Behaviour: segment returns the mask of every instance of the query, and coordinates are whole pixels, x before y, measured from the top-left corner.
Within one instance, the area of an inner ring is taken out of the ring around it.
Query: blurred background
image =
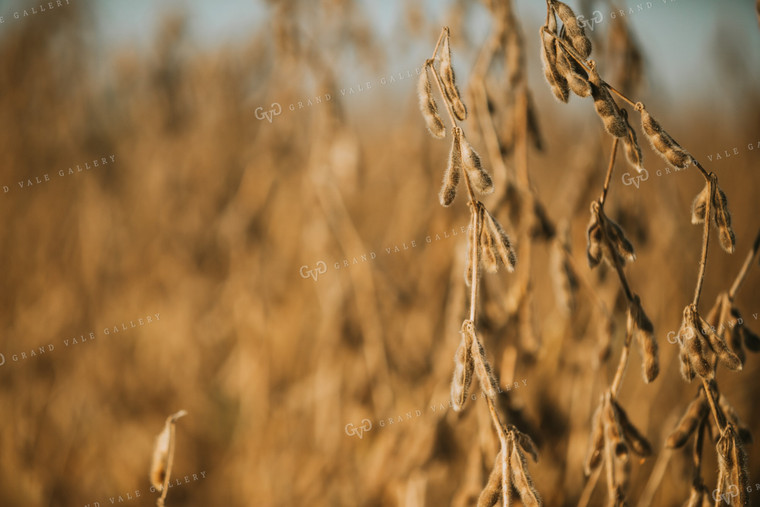
[[[473,65],[495,24],[487,4],[473,0],[389,2],[334,0],[63,2],[0,2],[0,348],[0,505],[12,506],[156,505],[148,478],[153,445],[166,417],[183,408],[190,414],[177,423],[176,456],[167,506],[350,505],[473,505],[487,478],[497,447],[482,398],[457,415],[448,406],[453,360],[466,303],[462,272],[468,211],[461,195],[450,209],[440,207],[437,196],[449,146],[430,137],[417,107],[416,80],[444,25],[450,26],[458,84],[466,94]],[[541,459],[529,468],[547,505],[577,505],[585,484],[582,466],[593,409],[614,371],[625,326],[618,281],[612,271],[590,272],[584,256],[588,208],[603,184],[609,148],[589,99],[558,103],[543,79],[538,47],[544,2],[513,1],[524,39],[526,69],[543,144],[529,153],[530,180],[550,222],[564,225],[578,277],[585,280],[569,312],[558,302],[550,275],[551,242],[536,240],[530,254],[531,318],[517,317],[509,297],[520,273],[489,275],[483,291],[482,333],[502,389],[507,419],[538,441]],[[586,0],[569,4],[588,21],[596,59],[608,81],[639,75],[630,88],[677,140],[721,180],[733,214],[737,253],[728,255],[711,243],[702,310],[731,285],[760,227],[757,204],[760,181],[760,30],[753,1],[688,1],[615,2]],[[679,378],[676,346],[666,341],[694,292],[702,230],[690,224],[690,204],[704,184],[693,169],[675,172],[643,145],[648,178],[635,186],[620,176],[629,169],[621,162],[612,182],[607,210],[626,230],[638,253],[626,274],[653,322],[660,347],[661,374],[650,386],[641,380],[639,354],[634,350],[620,400],[656,452],[632,468],[630,504],[680,505],[689,497],[690,454],[663,450],[663,442],[697,390]],[[718,372],[721,389],[750,429],[758,429],[758,357],[749,353],[743,372]],[[760,270],[756,262],[736,300],[749,327],[760,333]],[[597,324],[599,300],[616,316],[609,361],[601,360]],[[519,223],[499,189],[489,205],[515,239]],[[621,66],[618,39],[623,28],[641,57]],[[760,447],[748,445],[750,483],[760,483]],[[704,476],[711,489],[715,482],[714,449],[706,445]],[[493,75],[487,83],[496,105],[509,84]],[[477,150],[485,152],[473,116],[464,125]],[[603,506],[607,495],[602,479],[589,501]],[[495,175],[497,188],[507,188],[509,173]],[[760,491],[752,491],[749,502],[760,506]]]

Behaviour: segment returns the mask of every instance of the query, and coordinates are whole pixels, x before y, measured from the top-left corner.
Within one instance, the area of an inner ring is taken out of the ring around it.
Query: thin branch
[[[748,275],[750,266],[760,250],[760,230],[759,230],[752,247],[746,258],[744,263],[740,271],[730,289],[728,295],[729,301],[733,302],[736,294]]]
[[[627,331],[624,346],[620,358],[617,370],[610,389],[611,391],[611,396],[613,399],[617,398],[627,366],[632,338],[631,333]]]
[[[708,249],[710,233],[712,206],[712,202],[715,190],[715,178],[714,174],[710,174],[709,183],[709,195],[706,201],[705,216],[704,220],[703,235],[702,250],[697,284],[693,300],[694,307],[698,307],[706,269]]]
[[[603,188],[602,194],[599,201],[600,203],[600,207],[603,209],[612,175],[616,158],[616,154],[619,141],[619,137],[614,137],[613,140],[610,157],[608,168]]]

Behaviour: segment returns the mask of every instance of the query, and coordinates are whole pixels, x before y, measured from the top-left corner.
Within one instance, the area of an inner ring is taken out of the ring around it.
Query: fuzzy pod
[[[474,206],[471,210],[471,219],[468,234],[468,247],[465,274],[465,281],[467,286],[470,287],[474,276],[479,276],[480,255],[479,240],[483,225],[482,214],[480,210],[483,206],[480,202],[476,201],[475,203],[468,203],[469,206]]]
[[[542,505],[541,499],[536,489],[529,473],[527,463],[519,445],[513,444],[510,459],[510,464],[512,484],[517,491],[523,504],[527,507],[538,507]]]
[[[672,165],[682,169],[689,167],[692,163],[692,158],[661,126],[649,113],[642,104],[636,107],[640,110],[642,123],[642,128],[652,147],[656,151]]]
[[[481,260],[487,272],[494,273],[498,271],[497,248],[493,235],[490,234],[487,227],[483,227],[479,237],[479,246],[481,254]]]
[[[495,400],[499,389],[486,356],[484,347],[473,331],[473,341],[471,346],[471,350],[474,361],[474,371],[478,378],[482,390],[491,400]]]
[[[452,141],[447,168],[444,174],[442,185],[439,195],[439,201],[442,206],[447,207],[452,204],[456,196],[456,192],[462,170],[462,158],[461,129],[456,126],[453,131]]]
[[[710,184],[709,181],[698,195],[693,199],[691,210],[691,223],[696,225],[704,222],[707,207],[707,203],[710,193]]]
[[[727,198],[724,192],[716,183],[715,187],[715,191],[713,195],[714,218],[716,227],[718,228],[721,247],[728,253],[733,253],[735,248],[735,235],[731,225],[731,216],[728,207]]]
[[[516,266],[517,258],[509,238],[498,221],[485,207],[483,217],[484,222],[483,226],[485,231],[492,237],[492,243],[495,247],[499,258],[509,272],[513,272]]]
[[[679,352],[679,356],[680,372],[683,379],[688,382],[692,381],[696,375],[696,374],[690,360],[687,352],[685,348],[681,347]]]
[[[676,427],[667,438],[665,446],[671,449],[679,448],[685,445],[688,440],[708,414],[709,409],[707,400],[702,389],[700,389],[696,398],[690,402],[684,414],[679,421]]]
[[[465,120],[467,116],[467,110],[462,100],[458,89],[455,82],[455,76],[451,61],[451,54],[449,42],[449,34],[446,32],[441,50],[439,70],[445,94],[451,106],[455,116],[461,121]]]
[[[531,456],[534,462],[538,463],[538,452],[537,447],[531,437],[526,434],[521,432],[515,428],[512,430],[516,442],[520,447],[523,451]]]
[[[621,113],[626,123],[627,134],[623,138],[624,152],[630,165],[640,173],[644,171],[643,162],[643,157],[640,146],[638,142],[636,133],[628,121],[628,117],[627,113],[624,109],[620,109]]]
[[[574,93],[580,97],[588,97],[591,93],[591,87],[588,79],[588,75],[584,68],[568,54],[558,41],[556,41],[556,66],[557,70],[567,82],[569,89]]]
[[[477,507],[492,507],[498,503],[501,496],[502,488],[502,469],[501,465],[502,453],[501,451],[497,454],[495,462],[490,474],[486,485],[479,495]]]
[[[418,91],[419,107],[427,126],[428,130],[433,137],[440,139],[445,138],[445,127],[438,111],[437,105],[433,97],[429,74],[429,64],[426,63],[423,70],[420,74],[418,81]]]
[[[656,379],[659,372],[658,347],[654,334],[653,324],[644,311],[638,295],[634,295],[634,299],[629,309],[629,315],[633,325],[640,348],[643,361],[642,366],[642,372],[645,383],[649,383]]]
[[[463,167],[467,172],[471,184],[474,190],[483,195],[491,194],[494,190],[493,182],[489,174],[482,166],[480,157],[466,138],[459,128],[461,136],[461,150]]]
[[[743,367],[746,360],[746,354],[744,350],[742,335],[741,331],[743,320],[740,313],[737,308],[733,306],[728,297],[727,293],[724,292],[719,295],[716,303],[707,318],[707,322],[717,328],[717,334],[726,341],[730,349],[739,359]]]
[[[608,443],[613,446],[615,456],[618,460],[625,461],[629,460],[629,453],[627,444],[623,435],[623,430],[618,419],[618,414],[615,410],[609,392],[608,392],[605,398],[602,416],[602,420],[604,427],[605,438]]]
[[[611,135],[615,137],[625,137],[628,132],[625,121],[616,103],[612,97],[606,85],[597,72],[595,67],[592,67],[589,76],[589,81],[591,88],[591,94],[594,100],[594,104],[596,111],[602,122],[606,131]]]
[[[628,261],[632,262],[636,259],[633,245],[627,238],[621,227],[616,223],[605,215],[604,215],[600,208],[600,214],[602,214],[605,232],[619,258],[623,261]]]
[[[601,262],[602,256],[602,251],[603,233],[599,209],[598,202],[594,201],[591,205],[591,217],[587,229],[587,256],[589,267],[594,268]]]
[[[589,445],[584,463],[584,472],[586,476],[590,476],[593,471],[601,464],[603,458],[604,444],[604,428],[602,420],[602,414],[604,401],[602,401],[595,411],[592,417],[592,428],[590,436]]]
[[[733,424],[729,423],[724,429],[716,445],[717,455],[718,453],[719,476],[718,485],[720,490],[724,484],[729,487],[737,485],[739,494],[735,500],[737,505],[747,505],[747,499],[746,494],[749,484],[747,469],[747,459],[743,444],[736,433]]]
[[[457,349],[455,356],[455,367],[451,387],[451,395],[452,407],[457,413],[464,408],[472,378],[474,366],[471,349],[472,337],[463,331],[461,342]]]
[[[616,402],[616,401],[612,400],[610,401],[616,414],[616,418],[620,425],[626,442],[633,451],[638,455],[642,457],[647,457],[651,455],[652,451],[651,445],[648,441],[631,422],[623,408]]]
[[[566,35],[570,43],[577,53],[584,59],[588,58],[592,49],[592,45],[585,33],[584,28],[580,25],[574,12],[567,4],[559,1],[554,1],[553,6],[564,26]]]
[[[556,19],[554,25],[554,31],[549,32],[545,26],[542,32],[542,58],[544,66],[544,75],[555,97],[561,102],[566,103],[569,98],[569,86],[567,81],[558,70],[557,65],[557,48],[553,34],[556,34]],[[553,13],[549,20],[554,19]]]
[[[705,379],[712,379],[714,375],[714,370],[707,359],[710,347],[702,333],[699,323],[699,317],[693,304],[684,308],[682,324],[678,334],[682,352],[681,359],[683,363],[684,357],[691,366],[691,369]],[[682,376],[684,373],[684,369],[682,364]],[[687,381],[692,380],[684,376]]]
[[[738,371],[742,370],[742,364],[738,356],[731,351],[723,338],[717,335],[709,324],[696,313],[696,320],[698,327],[702,329],[702,334],[706,339],[710,347],[723,365],[731,370]]]

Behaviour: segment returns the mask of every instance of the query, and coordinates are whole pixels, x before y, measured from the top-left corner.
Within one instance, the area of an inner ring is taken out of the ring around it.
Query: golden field
[[[493,12],[479,2],[458,2],[432,20],[421,7],[407,6],[394,37],[421,61],[411,64],[387,49],[361,5],[346,1],[268,1],[266,23],[241,41],[210,48],[195,43],[181,12],[163,19],[147,48],[127,47],[105,54],[90,34],[92,5],[80,3],[0,25],[0,213],[4,218],[0,236],[0,505],[11,506],[156,505],[148,477],[155,440],[167,416],[183,408],[189,413],[176,424],[176,450],[166,506],[394,506],[475,505],[499,450],[486,403],[475,381],[465,410],[457,414],[449,404],[454,358],[469,298],[463,275],[469,214],[463,190],[449,209],[437,202],[450,145],[429,136],[417,104],[417,78],[444,24],[450,26],[455,69],[465,102],[475,103],[468,80],[482,47],[461,19]],[[479,127],[491,119],[501,143],[509,144],[509,87],[499,62],[485,81],[496,109],[487,116],[473,105],[463,127],[494,178],[495,193],[483,200],[514,241],[518,259],[515,273],[483,274],[477,327],[500,388],[501,419],[534,438],[540,459],[528,467],[545,506],[577,506],[587,483],[583,470],[594,408],[616,371],[626,327],[626,304],[614,268],[590,269],[585,256],[590,203],[602,190],[611,146],[588,98],[556,102],[540,71],[539,24],[518,18],[525,46],[526,76],[543,142],[527,149],[530,185],[553,231],[535,234],[525,228],[525,191],[508,191],[517,176],[515,148],[504,147],[499,172]],[[697,282],[703,227],[691,224],[691,201],[705,184],[694,166],[678,172],[650,149],[632,115],[649,177],[633,184],[622,153],[608,191],[606,213],[625,230],[637,253],[624,271],[652,321],[659,348],[659,376],[649,385],[642,380],[639,347],[633,346],[619,401],[654,450],[646,460],[634,456],[627,491],[629,505],[683,505],[691,484],[691,446],[671,451],[664,444],[700,385],[681,380],[676,334]],[[682,146],[718,177],[730,205],[737,250],[731,256],[711,241],[700,309],[706,316],[718,294],[731,286],[760,229],[757,200],[760,187],[760,97],[751,65],[727,38],[685,82],[720,72],[726,85],[676,97],[659,94],[644,53],[643,78],[630,88]],[[760,357],[749,351],[742,372],[718,369],[717,382],[746,427],[757,434]],[[619,61],[613,29],[620,17],[589,31],[597,64],[611,82],[633,74]],[[578,287],[568,310],[555,287],[553,251],[565,226]],[[749,329],[760,332],[760,268],[756,257],[735,300]],[[747,443],[748,504],[760,505],[760,447]],[[702,476],[712,492],[718,469],[714,441],[706,437]],[[589,497],[589,505],[607,504],[604,474]],[[614,324],[607,360],[599,357],[609,320]],[[626,19],[634,35],[638,18]]]

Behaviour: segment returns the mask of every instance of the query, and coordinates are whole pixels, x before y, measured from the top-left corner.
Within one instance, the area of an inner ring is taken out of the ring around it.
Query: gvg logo
[[[327,269],[327,264],[323,261],[319,261],[315,264],[315,268],[311,268],[307,265],[302,265],[299,271],[301,277],[305,279],[311,277],[315,281],[317,281],[319,275],[326,273]]]
[[[282,108],[280,104],[275,102],[270,105],[270,110],[264,110],[264,108],[260,106],[255,109],[255,117],[260,120],[267,119],[269,123],[272,123],[274,117],[279,116],[282,112]]]
[[[713,500],[719,502],[721,497],[726,504],[731,505],[732,503],[730,499],[739,496],[739,487],[735,484],[733,484],[728,487],[726,492],[720,495],[718,489],[713,490],[712,495]],[[751,490],[751,486],[749,489]]]
[[[603,12],[596,10],[593,13],[593,17],[587,20],[585,18],[583,15],[578,15],[577,20],[580,26],[584,28],[590,28],[593,32],[595,25],[603,22]]]
[[[368,419],[364,418],[361,422],[361,424],[358,428],[351,423],[348,423],[345,427],[345,431],[348,436],[358,436],[361,440],[363,437],[363,433],[372,429],[372,422]]]
[[[638,189],[641,182],[649,179],[649,172],[645,169],[643,167],[639,174],[633,177],[630,173],[626,172],[622,175],[622,181],[624,185],[629,186],[632,184]]]

